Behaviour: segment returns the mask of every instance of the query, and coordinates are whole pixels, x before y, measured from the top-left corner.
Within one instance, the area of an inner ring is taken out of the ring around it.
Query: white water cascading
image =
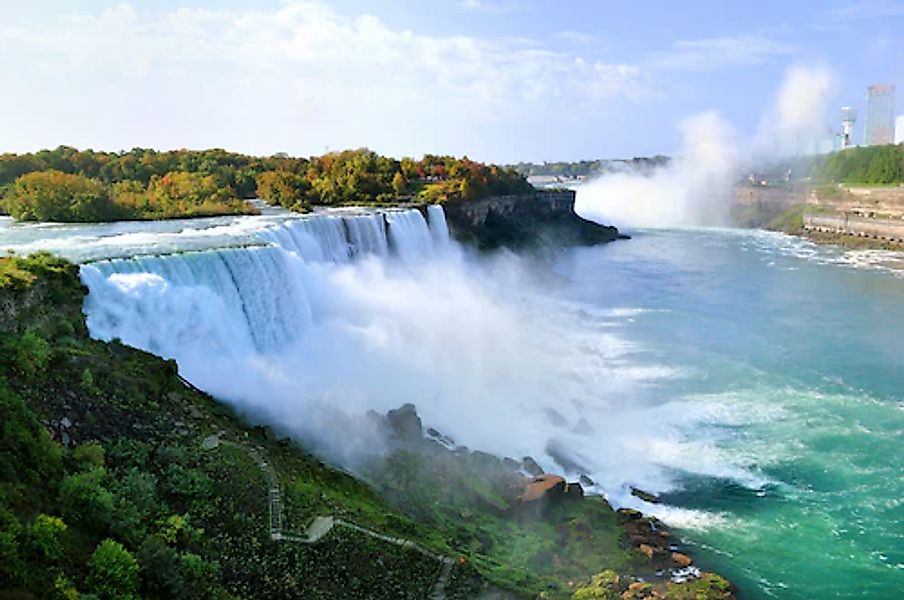
[[[345,215],[327,214],[292,220],[262,230],[258,236],[269,245],[98,261],[82,266],[81,277],[91,291],[85,306],[92,334],[103,339],[119,338],[129,344],[174,359],[183,345],[205,340],[220,351],[246,342],[258,352],[272,351],[297,340],[314,318],[308,291],[311,270],[322,264],[343,263],[369,256],[385,259],[393,256],[407,260],[423,259],[450,242],[441,207],[431,207],[431,226],[418,209]],[[148,320],[157,321],[150,327]]]
[[[256,419],[297,437],[327,457],[352,467],[361,456],[380,451],[383,441],[366,414],[372,410],[382,413],[412,401],[425,421],[469,447],[511,457],[531,455],[547,469],[592,475],[599,488],[630,502],[627,484],[640,481],[653,492],[670,487],[668,470],[650,459],[647,449],[653,443],[682,446],[670,409],[647,402],[645,383],[674,376],[668,368],[625,362],[636,350],[608,329],[619,314],[592,315],[538,288],[529,265],[510,253],[480,260],[460,252],[450,239],[441,207],[430,207],[425,216],[419,210],[321,214],[274,223],[258,232],[259,245],[84,263],[80,275],[90,291],[84,306],[90,333],[98,339],[114,339],[177,361],[181,373],[194,384]]]

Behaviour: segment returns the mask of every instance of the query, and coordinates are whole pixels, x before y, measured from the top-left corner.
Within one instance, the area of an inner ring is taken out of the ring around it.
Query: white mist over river
[[[737,582],[748,598],[893,597],[904,587],[904,394],[904,280],[884,267],[895,255],[834,250],[777,234],[719,229],[638,230],[632,240],[562,251],[550,263],[508,253],[482,258],[449,241],[440,208],[431,208],[426,219],[418,212],[332,213],[301,219],[282,215],[98,226],[28,226],[0,223],[0,246],[31,250],[46,247],[84,262],[81,276],[91,291],[84,307],[93,336],[125,342],[177,360],[183,376],[242,411],[295,435],[353,469],[357,455],[382,449],[364,414],[414,402],[425,422],[467,446],[512,457],[531,455],[552,472],[587,473],[615,504],[638,506],[679,526],[704,563]],[[630,485],[663,495],[663,505],[648,505],[628,493]]]

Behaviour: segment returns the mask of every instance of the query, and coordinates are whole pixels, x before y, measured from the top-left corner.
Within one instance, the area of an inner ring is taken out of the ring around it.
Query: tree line
[[[635,157],[631,159],[620,159],[610,160],[606,159],[584,160],[572,162],[547,162],[539,163],[521,162],[513,165],[513,169],[526,176],[552,176],[572,179],[628,170],[632,171],[649,172],[668,163],[669,157],[660,155],[649,157]]]
[[[904,144],[849,148],[817,158],[815,168],[816,175],[821,181],[838,183],[883,185],[904,183]]]
[[[126,152],[99,152],[62,146],[55,149],[23,154],[0,154],[0,211],[20,220],[39,221],[85,222],[130,219],[151,219],[255,213],[255,209],[244,200],[257,197],[268,203],[301,212],[317,206],[396,203],[400,201],[442,202],[455,199],[468,200],[486,196],[530,192],[532,188],[516,170],[450,156],[426,155],[418,160],[412,158],[392,159],[366,149],[348,150],[305,159],[281,154],[265,157],[254,157],[217,149],[197,151],[183,150],[162,152],[149,149],[136,149]]]

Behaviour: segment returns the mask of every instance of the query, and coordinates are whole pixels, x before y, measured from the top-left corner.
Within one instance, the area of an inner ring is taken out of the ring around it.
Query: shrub
[[[73,458],[80,468],[104,467],[105,461],[105,454],[103,446],[96,442],[90,442],[79,445],[74,449],[72,454]]]
[[[22,399],[8,388],[0,377],[0,481],[38,484],[50,487],[55,485],[61,469],[61,455],[59,446],[52,441],[47,431],[38,421],[34,413],[27,407]]]
[[[21,585],[22,567],[18,538],[21,531],[21,525],[14,515],[0,505],[0,589]]]
[[[30,379],[45,374],[52,355],[52,350],[49,343],[39,334],[29,329],[24,332],[17,338],[7,337],[1,345],[3,353],[8,360],[8,367],[12,374]]]
[[[63,547],[61,538],[67,527],[63,520],[57,517],[40,514],[23,532],[22,539],[22,555],[26,560],[40,564],[46,567],[58,564],[62,558],[63,552]]]
[[[119,543],[110,539],[106,539],[97,546],[89,561],[89,573],[87,584],[91,591],[97,595],[100,600],[128,600],[134,598],[138,588],[139,565],[134,556]]]
[[[103,467],[95,467],[86,471],[65,477],[60,484],[60,502],[67,520],[80,523],[90,528],[105,530],[109,526],[114,505],[113,495],[102,485],[106,472]]]
[[[138,554],[143,592],[153,598],[173,598],[182,597],[184,583],[180,567],[180,558],[178,552],[169,546],[159,536],[150,536],[145,539],[138,550]]]
[[[152,474],[143,472],[135,468],[131,468],[119,479],[113,488],[115,503],[112,519],[113,530],[122,538],[129,542],[136,543],[146,534],[147,525],[154,515],[159,510],[160,504],[157,496],[156,479]]]

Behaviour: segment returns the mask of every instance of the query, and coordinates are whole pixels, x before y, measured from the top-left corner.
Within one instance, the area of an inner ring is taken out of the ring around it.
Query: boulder
[[[660,502],[660,498],[654,494],[645,491],[631,486],[630,491],[631,495],[650,503],[657,504]]]
[[[639,511],[634,509],[628,508],[618,508],[617,513],[622,517],[629,520],[634,520],[641,519],[644,515]]]
[[[564,495],[566,499],[570,499],[577,500],[583,499],[585,494],[583,488],[580,483],[575,482],[573,483],[567,483],[564,491]]]
[[[560,476],[547,474],[543,474],[535,477],[529,482],[520,498],[523,503],[528,503],[553,497],[560,497],[564,495],[567,485],[564,478]]]
[[[671,560],[681,567],[686,567],[690,566],[694,562],[691,558],[684,554],[676,552],[671,553]]]
[[[416,411],[416,407],[412,403],[407,403],[401,407],[387,412],[387,420],[393,432],[398,439],[407,442],[415,442],[420,441],[423,437],[423,428],[421,420]]]
[[[543,469],[539,465],[533,458],[529,456],[522,457],[521,466],[525,472],[534,477],[544,474]]]

